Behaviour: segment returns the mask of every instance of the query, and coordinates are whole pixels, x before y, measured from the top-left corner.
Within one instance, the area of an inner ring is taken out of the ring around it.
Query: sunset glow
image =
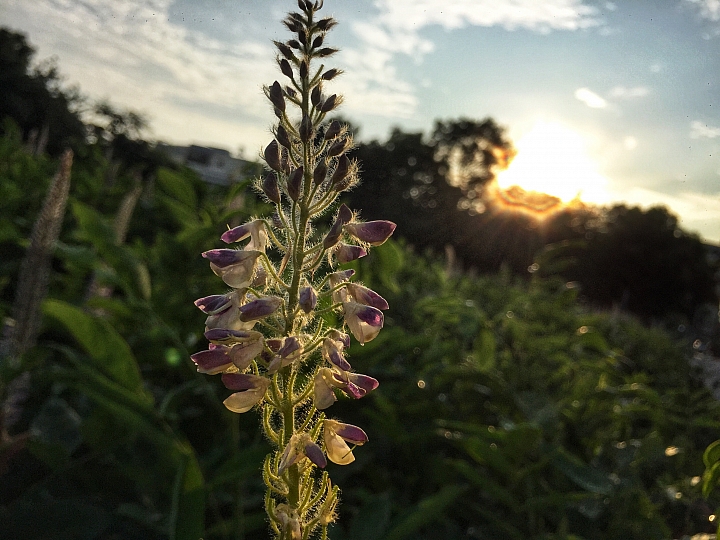
[[[597,164],[588,154],[584,138],[577,132],[560,124],[545,122],[537,122],[531,130],[519,138],[516,144],[517,154],[506,170],[499,171],[497,175],[497,186],[500,191],[507,191],[515,185],[525,192],[535,192],[552,196],[565,203],[578,199],[587,203],[602,203],[608,201],[607,179],[599,173]]]

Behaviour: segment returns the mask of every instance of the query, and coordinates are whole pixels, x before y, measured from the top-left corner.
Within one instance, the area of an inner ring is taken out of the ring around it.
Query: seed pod
[[[293,201],[299,200],[303,177],[304,173],[304,169],[301,165],[300,167],[296,169],[290,174],[288,179],[287,186],[288,193],[290,197]]]
[[[342,127],[339,121],[333,121],[328,127],[326,131],[324,136],[325,140],[330,140],[336,137],[340,132]]]
[[[281,111],[285,111],[285,102],[283,94],[282,88],[278,81],[276,81],[269,87],[269,98],[275,107]]]
[[[282,73],[286,76],[291,79],[293,79],[293,72],[291,67],[287,59],[282,59],[280,62],[280,68]]]
[[[308,142],[312,137],[313,132],[313,128],[311,119],[307,116],[303,116],[300,125],[299,129],[299,133],[300,137],[303,142]]]
[[[323,48],[318,50],[315,54],[319,57],[327,57],[332,55],[336,53],[340,49],[332,48]]]
[[[311,103],[317,108],[321,100],[322,94],[322,89],[320,83],[313,88],[313,89],[311,93]]]
[[[301,79],[305,79],[307,77],[308,73],[308,65],[306,60],[303,60],[300,65],[299,70],[299,72]]]
[[[320,108],[321,112],[325,113],[329,112],[335,108],[338,99],[336,93],[327,98]]]
[[[321,160],[317,165],[314,170],[313,175],[313,180],[315,185],[319,185],[325,180],[328,170],[327,166],[324,160]]]
[[[313,41],[312,46],[312,48],[317,48],[321,46],[324,40],[324,38],[321,34],[321,36],[317,36]]]
[[[293,48],[298,50],[301,49],[302,46],[301,45],[297,40],[293,39],[288,41],[288,45]]]
[[[333,68],[321,74],[321,78],[324,80],[331,80],[341,73],[341,71],[337,69]]]
[[[338,160],[338,163],[334,172],[331,178],[330,185],[334,187],[338,183],[346,178],[349,172],[351,163],[349,159],[346,155],[342,155]]]
[[[267,198],[276,204],[280,204],[281,198],[278,183],[277,176],[275,172],[268,172],[265,176],[263,180],[262,189]]]
[[[273,140],[264,150],[264,156],[265,160],[270,168],[276,171],[282,170],[280,159],[279,147],[277,141]]]
[[[279,143],[284,147],[290,149],[291,147],[291,143],[286,129],[282,125],[278,125],[276,133],[276,138]]]
[[[341,139],[334,142],[328,150],[327,155],[332,157],[341,155],[346,151],[348,144],[348,139]]]

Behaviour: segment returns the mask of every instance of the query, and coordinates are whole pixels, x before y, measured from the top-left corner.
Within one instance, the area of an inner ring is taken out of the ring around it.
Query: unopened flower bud
[[[268,198],[268,199],[276,204],[280,204],[281,198],[278,183],[277,176],[275,172],[268,172],[265,176],[263,181],[262,188],[263,192]]]
[[[328,150],[327,155],[331,157],[338,156],[344,153],[349,145],[349,141],[346,139],[341,139],[336,141],[332,144]]]
[[[333,79],[338,75],[342,72],[341,71],[337,69],[333,68],[321,74],[321,78],[328,81]]]
[[[326,18],[322,19],[316,23],[317,28],[322,31],[326,31],[330,29],[336,25],[337,23],[334,19],[329,17],[330,18]]]
[[[340,122],[335,120],[330,123],[325,132],[324,136],[325,140],[331,140],[336,137],[340,132],[342,128]]]
[[[331,111],[335,108],[338,101],[338,97],[335,93],[328,98],[324,101],[320,108],[321,112],[326,113]]]
[[[283,58],[280,62],[279,65],[282,73],[286,76],[291,79],[293,79],[293,74],[294,76],[292,69],[288,60]]]
[[[276,138],[280,145],[286,148],[291,149],[291,142],[288,134],[286,129],[282,125],[278,125],[276,132]]]
[[[327,57],[332,55],[339,51],[335,48],[322,48],[317,51],[316,54],[319,57]]]
[[[298,32],[298,39],[300,43],[304,46],[307,42],[307,34],[305,30],[301,28]]]
[[[307,77],[308,73],[308,65],[307,63],[304,59],[300,64],[299,68],[299,72],[301,79],[305,79]]]
[[[347,289],[350,294],[357,302],[382,310],[387,310],[389,307],[387,301],[376,292],[364,286],[353,283],[348,283]]]
[[[295,57],[290,48],[289,46],[284,43],[276,41],[274,41],[274,43],[280,52],[286,59],[291,60],[295,59]]]
[[[269,88],[269,92],[268,92],[270,100],[276,108],[282,111],[285,111],[285,102],[281,86],[277,80]]]
[[[323,36],[317,36],[314,40],[313,39],[312,48],[316,48],[320,47],[323,43],[324,39]]]
[[[321,100],[321,95],[322,89],[320,83],[313,88],[311,95],[311,103],[316,107],[318,106]]]
[[[293,48],[298,50],[301,49],[301,45],[297,40],[293,39],[289,41],[288,40],[288,45]]]
[[[339,240],[342,235],[343,227],[352,217],[352,213],[347,206],[343,204],[340,208],[337,218],[323,240],[323,248],[327,249],[335,245]]]
[[[315,309],[317,302],[317,295],[315,291],[311,286],[307,286],[302,289],[299,294],[299,304],[301,308],[305,313],[309,313]]]
[[[281,171],[282,169],[280,159],[280,154],[278,142],[274,138],[273,141],[265,148],[264,153],[264,157],[266,162],[270,168],[276,171]]]
[[[303,142],[308,142],[312,137],[313,131],[313,127],[312,122],[309,116],[303,116],[299,128],[299,133],[300,137]]]
[[[288,194],[293,201],[297,201],[300,197],[304,172],[304,168],[301,166],[291,173],[288,179],[287,186]]]
[[[330,186],[334,186],[347,177],[349,172],[351,163],[349,159],[346,155],[342,155],[339,159],[335,170],[331,178]]]
[[[325,180],[328,170],[325,160],[321,160],[317,165],[314,170],[313,175],[313,181],[315,185],[319,185]]]
[[[383,220],[360,223],[348,223],[344,228],[346,232],[361,241],[374,246],[378,246],[384,243],[393,233],[396,227],[395,223]]]
[[[294,98],[297,96],[297,92],[291,87],[290,86],[286,86],[285,89],[285,94],[290,98]]]
[[[270,315],[278,309],[282,303],[282,299],[274,296],[269,296],[256,300],[252,301],[244,305],[239,308],[240,314],[239,319],[244,322],[261,319]]]

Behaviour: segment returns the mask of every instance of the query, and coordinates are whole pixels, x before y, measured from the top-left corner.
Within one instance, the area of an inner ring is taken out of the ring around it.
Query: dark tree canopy
[[[46,149],[51,155],[58,155],[64,147],[83,141],[85,136],[85,128],[78,111],[81,101],[77,91],[63,89],[57,67],[53,61],[46,62],[37,67],[31,66],[35,51],[28,43],[24,35],[0,27],[0,87],[4,96],[0,102],[0,118],[10,118],[19,126],[25,140],[30,140],[36,148],[42,151]],[[0,125],[0,133],[7,129]]]

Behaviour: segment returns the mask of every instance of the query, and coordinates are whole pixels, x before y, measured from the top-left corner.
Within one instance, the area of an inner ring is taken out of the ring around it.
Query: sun
[[[581,134],[561,124],[543,121],[538,121],[531,130],[521,136],[515,145],[517,153],[507,169],[498,171],[496,178],[497,193],[509,195],[514,200],[513,192],[528,193],[534,192],[535,199],[542,194],[549,195],[559,203],[569,204],[574,202],[595,203],[600,204],[608,200],[607,179],[598,172],[598,165],[588,154],[586,140]]]

